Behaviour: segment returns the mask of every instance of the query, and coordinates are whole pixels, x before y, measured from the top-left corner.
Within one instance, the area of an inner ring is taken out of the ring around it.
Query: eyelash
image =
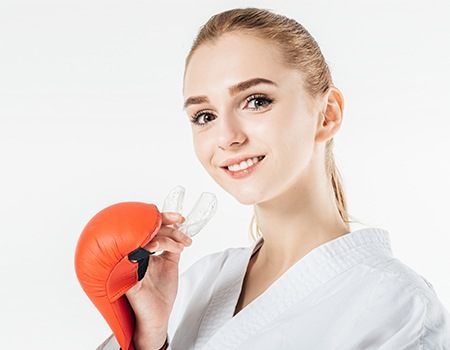
[[[202,115],[209,116],[213,115],[212,114],[207,112],[199,111],[190,118],[191,123],[202,127],[207,125],[210,122],[199,123],[198,120]],[[273,99],[261,94],[255,94],[246,98],[246,102],[248,103],[252,101],[253,100],[258,100],[256,99],[262,100],[269,105],[273,103],[274,101]],[[256,107],[253,109],[258,110],[262,107]]]

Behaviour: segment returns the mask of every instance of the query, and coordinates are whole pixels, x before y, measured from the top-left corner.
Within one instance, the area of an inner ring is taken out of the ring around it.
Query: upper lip
[[[261,155],[245,155],[238,157],[234,158],[230,158],[228,159],[219,166],[221,167],[226,167],[230,165],[237,164],[238,164],[242,161],[252,158],[256,157],[265,156],[260,154]]]

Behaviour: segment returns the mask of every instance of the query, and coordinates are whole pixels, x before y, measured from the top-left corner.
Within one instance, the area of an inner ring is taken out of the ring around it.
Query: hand
[[[179,262],[181,253],[185,246],[191,246],[192,239],[177,229],[177,225],[182,223],[186,220],[181,214],[173,212],[162,212],[162,223],[160,228],[154,238],[143,248],[150,251],[164,250],[160,255],[151,255],[145,277],[125,293],[136,315],[136,319],[140,329],[144,329],[147,334],[152,332],[166,335],[168,321],[177,292],[178,284]]]

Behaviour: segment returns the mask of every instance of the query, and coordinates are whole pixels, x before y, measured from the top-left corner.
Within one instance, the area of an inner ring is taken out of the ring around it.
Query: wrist
[[[168,342],[168,337],[167,328],[159,330],[145,328],[141,325],[137,323],[134,335],[134,342],[137,349],[160,350],[167,349],[168,345],[165,347]]]
[[[165,341],[163,345],[161,345],[163,346],[157,349],[158,350],[166,350],[168,347],[168,335],[166,335]]]

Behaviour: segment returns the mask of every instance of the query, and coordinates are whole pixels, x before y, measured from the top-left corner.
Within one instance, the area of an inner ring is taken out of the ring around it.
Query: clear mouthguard
[[[217,209],[217,198],[213,193],[207,192],[203,192],[186,218],[185,222],[180,225],[174,225],[179,230],[191,237],[192,237],[199,233],[201,229],[205,226],[215,213]],[[179,184],[169,192],[165,199],[162,212],[177,212],[181,214],[185,192],[185,188]]]

